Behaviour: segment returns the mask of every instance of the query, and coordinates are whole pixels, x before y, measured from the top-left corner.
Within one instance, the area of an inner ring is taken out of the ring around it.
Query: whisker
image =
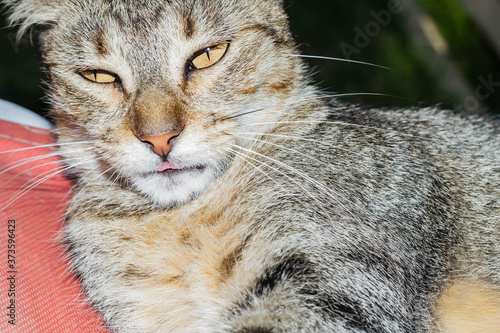
[[[315,185],[327,195],[340,205],[348,213],[355,219],[360,222],[358,218],[336,197],[332,194],[338,195],[341,198],[350,203],[356,206],[356,204],[337,193],[328,188],[324,185],[303,173],[303,172],[282,162],[265,155],[256,152],[242,147],[237,145],[232,144],[232,146],[237,148],[248,152],[265,158],[271,161],[280,165],[303,178],[311,183]]]
[[[0,151],[0,155],[4,154],[8,154],[18,152],[35,149],[42,148],[47,148],[63,146],[69,145],[84,144],[89,144],[93,142],[87,141],[82,141],[80,142],[73,142],[61,143],[57,143],[42,145],[17,149],[6,151]]]
[[[321,209],[327,218],[328,216],[329,221],[333,223],[332,219],[328,212],[325,210],[323,206],[311,192],[301,184],[288,175],[276,168],[271,166],[264,162],[257,159],[253,158],[247,154],[230,148],[223,148],[224,149],[237,154],[243,158],[246,159],[250,159],[280,174],[301,188],[311,199],[317,203],[319,209]],[[291,195],[297,201],[305,206],[306,205],[287,190],[285,188],[285,192]],[[276,184],[281,187],[283,187],[278,183]],[[277,183],[274,180],[272,181]],[[273,178],[269,176],[271,179]]]
[[[53,161],[38,165],[34,167],[24,170],[21,172],[17,173],[12,177],[5,183],[2,185],[6,185],[7,184],[16,178],[20,176],[25,173],[41,167],[53,164],[66,164],[66,162],[74,160],[80,160],[81,158],[82,157],[78,157],[76,158],[61,160],[59,160]],[[1,175],[4,172],[0,173],[0,174]]]
[[[325,99],[330,99],[343,97],[366,96],[370,96],[389,97],[401,99],[412,102],[417,103],[417,101],[410,100],[402,97],[393,95],[380,93],[356,92],[357,93],[348,93],[326,94],[316,95],[312,97],[304,98],[287,103],[282,106],[284,110],[280,111],[272,111],[276,106],[268,108],[261,108],[253,110],[237,113],[234,115],[227,116],[216,119],[215,121],[223,121],[259,112],[265,111],[270,112],[281,113],[285,112],[286,108],[294,105],[298,105],[304,102]]]
[[[216,119],[216,121],[223,121],[227,120],[232,119],[246,115],[251,114],[258,112],[264,111],[267,109],[265,108],[261,108],[259,109],[252,110],[250,111],[244,112],[231,116],[224,117]]]
[[[56,156],[59,156],[60,152],[57,152],[53,153],[31,157],[17,161],[11,163],[3,167],[6,168],[8,169],[0,169],[1,170],[0,175],[19,167],[29,163],[38,161]],[[75,150],[69,151],[69,153],[77,153],[92,149],[93,148],[83,148]],[[44,164],[43,165],[39,165],[28,170],[36,169],[35,168],[43,166]]]
[[[382,93],[362,93],[357,92],[359,93],[340,93],[325,95],[324,94],[322,98],[333,98],[342,97],[361,96],[372,96],[387,97],[391,97],[406,100],[411,101],[416,103],[416,101],[409,100],[405,98],[399,96]]]
[[[234,135],[237,137],[263,143],[270,145],[296,153],[309,159],[311,159],[329,168],[342,171],[342,169],[337,168],[330,164],[324,162],[312,156],[306,154],[294,149],[281,145],[273,143],[267,141],[254,138],[248,138],[240,136]],[[362,209],[360,206],[353,202],[341,196],[336,192],[334,191],[333,193],[340,196],[341,197],[345,200],[352,203],[355,206],[360,209]],[[333,191],[324,185],[320,183],[322,187],[326,189],[328,191]],[[372,158],[366,155],[358,154],[359,155],[363,157],[369,158],[371,159]],[[351,151],[347,150],[345,151],[349,152]],[[321,143],[323,142],[319,141],[317,141]],[[269,135],[267,134],[262,134],[265,135]]]
[[[363,157],[370,158],[369,156],[362,153],[352,151],[352,150],[338,146],[322,141],[317,140],[298,137],[285,135],[272,134],[268,133],[257,133],[248,132],[244,133],[238,133],[241,135],[252,135],[265,136],[278,137],[287,138],[310,142],[317,143],[333,148],[337,149],[357,155]],[[264,142],[269,143],[266,141],[261,141]],[[281,148],[285,148],[287,147],[283,147]]]
[[[0,175],[10,171],[14,169],[29,163],[30,163],[60,155],[57,153],[52,153],[50,154],[41,155],[39,156],[29,157],[21,160],[15,161],[4,166],[1,170]]]
[[[100,173],[94,178],[89,182],[86,182],[86,183],[83,188],[80,189],[74,197],[73,199],[75,199],[80,195],[85,192],[88,186],[96,180],[114,168],[112,166]]]
[[[86,181],[86,184],[77,192],[73,198],[74,201],[80,194],[84,193],[87,187],[88,186],[100,177],[112,169],[112,167],[109,167],[109,168],[102,172],[97,175],[96,177],[89,181]],[[88,171],[85,175],[81,176],[77,183],[71,188],[65,196],[66,198],[69,193],[73,192],[75,188],[81,184],[85,179],[85,178],[101,166],[101,164],[98,164],[92,169]],[[92,160],[94,160],[95,161],[100,160],[104,160],[106,159],[102,157],[98,157]],[[69,209],[66,213],[65,217],[67,218],[67,214],[69,213]],[[115,154],[111,156],[111,157],[117,154],[115,152]]]
[[[118,175],[112,182],[108,187],[108,189],[103,197],[100,204],[96,210],[96,217],[97,215],[103,206],[106,199],[107,198],[110,191],[113,187],[118,181],[120,177],[121,172],[118,171],[120,170],[115,170],[112,174],[107,180],[104,186],[107,186],[110,180],[112,180],[116,173],[117,174],[118,172]]]
[[[229,116],[224,117],[216,119],[216,121],[222,121],[232,119],[249,114],[264,111],[279,113],[283,113],[283,111],[273,111],[271,110],[275,108],[275,106],[267,108],[261,108],[249,111],[246,111],[235,115]],[[316,96],[307,98],[303,98],[289,102],[284,105],[285,107],[300,104],[304,102],[316,100],[324,98],[330,98],[329,96],[325,97],[317,95]]]
[[[286,54],[286,56],[296,57],[305,58],[319,59],[326,60],[332,60],[341,62],[345,62],[359,64],[375,67],[384,69],[389,70],[391,70],[391,68],[384,66],[366,62],[353,60],[348,59],[331,57],[321,56],[306,55],[296,54]]]
[[[297,150],[280,145],[261,140],[254,138],[246,138],[242,137],[242,138],[267,144],[270,145],[283,149],[294,152],[295,153],[317,162],[331,169],[334,169],[338,171],[342,170],[330,164],[324,162],[312,156],[303,153]],[[326,186],[322,185],[325,188],[329,190],[327,191],[331,191],[333,190],[327,188]],[[334,192],[334,193],[338,195],[339,194]],[[352,203],[355,205],[357,204]],[[356,207],[360,208],[359,206]]]
[[[282,185],[275,180],[258,166],[257,166],[248,160],[252,158],[243,153],[230,148],[220,147],[224,150],[234,155],[238,155],[242,158],[243,158],[246,163],[250,164],[253,168],[254,169],[248,168],[245,164],[241,164],[246,170],[254,173],[256,169],[258,171],[272,181],[282,189],[286,192],[292,196],[293,196],[289,191],[285,189]],[[262,164],[266,164],[264,162],[258,161]]]
[[[311,156],[294,149],[286,147],[285,146],[273,143],[267,141],[254,138],[249,138],[241,136],[237,136],[237,137],[249,140],[263,143],[280,148],[286,150],[291,151],[297,154],[313,160],[330,168],[334,168],[334,169],[338,170],[340,169],[334,167],[334,166],[327,163],[321,161]]]
[[[14,196],[13,198],[6,202],[6,203],[2,209],[0,209],[0,212],[11,206],[14,202],[18,200],[25,195],[30,191],[38,186],[47,180],[61,173],[74,167],[75,166],[61,166],[48,171],[43,173],[35,178],[36,179],[42,177],[38,180],[34,183],[30,185],[26,184],[22,186]],[[87,159],[77,164],[77,165],[85,163],[91,159]],[[43,177],[42,175],[49,173],[47,176]]]
[[[304,121],[282,121],[270,122],[254,123],[251,125],[256,125],[279,124],[298,124],[302,123],[307,124],[313,123],[324,124],[332,124],[348,126],[376,130],[400,135],[412,138],[424,140],[428,141],[432,141],[432,139],[413,135],[393,130],[380,128],[364,125],[350,123],[340,122],[324,121],[306,120]]]
[[[90,170],[84,175],[80,177],[79,178],[79,179],[71,188],[63,198],[61,201],[62,202],[64,201],[69,194],[73,192],[76,187],[81,183],[84,178],[100,167],[100,164],[99,164],[94,167],[94,168]],[[95,161],[104,159],[102,157],[98,157],[93,160]]]
[[[73,165],[60,165],[60,166],[50,170],[44,172],[38,175],[24,184],[19,190],[20,191],[21,191],[31,183],[36,180],[53,171],[59,169],[69,169],[75,166],[86,163],[88,161],[92,159],[89,157],[88,157]]]

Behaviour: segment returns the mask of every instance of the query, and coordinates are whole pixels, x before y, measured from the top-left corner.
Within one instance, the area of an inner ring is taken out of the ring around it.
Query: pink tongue
[[[182,167],[177,165],[171,164],[171,163],[167,161],[165,162],[164,162],[162,166],[159,167],[157,171],[160,172],[167,170],[178,170],[182,169]]]

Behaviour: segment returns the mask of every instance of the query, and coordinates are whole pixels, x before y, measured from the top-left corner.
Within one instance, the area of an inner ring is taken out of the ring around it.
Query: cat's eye
[[[109,72],[101,70],[87,70],[80,72],[80,76],[81,75],[88,80],[93,81],[91,82],[106,84],[112,83],[119,82],[119,80],[118,76]]]
[[[207,68],[212,66],[221,60],[226,53],[229,47],[229,43],[220,43],[222,44],[215,45],[207,48],[196,53],[194,57],[191,62],[192,68],[198,69],[202,69]]]

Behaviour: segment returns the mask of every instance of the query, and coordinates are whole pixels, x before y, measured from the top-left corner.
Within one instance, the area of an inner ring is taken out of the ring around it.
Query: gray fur
[[[483,281],[500,293],[500,153],[499,124],[482,118],[456,116],[451,112],[428,109],[389,110],[373,109],[326,99],[309,83],[305,66],[293,55],[296,51],[280,1],[149,1],[147,6],[137,1],[5,1],[22,30],[36,23],[50,26],[41,36],[44,62],[49,79],[59,142],[89,140],[91,150],[75,154],[61,147],[63,158],[89,158],[93,161],[73,167],[80,182],[68,213],[66,235],[76,272],[80,275],[90,301],[99,310],[109,327],[120,332],[440,332],[435,305],[446,286],[461,280]],[[201,156],[212,156],[214,166],[204,179],[210,180],[184,199],[163,199],[153,184],[141,189],[131,163],[157,166],[160,161],[132,133],[173,124],[160,111],[179,106],[185,127],[168,158],[185,158],[179,147],[188,147]],[[231,38],[231,46],[224,60],[209,70],[186,74],[182,89],[184,59],[194,51]],[[93,86],[74,73],[87,64],[106,64],[123,79],[123,87]],[[201,148],[190,146],[186,137],[197,142]],[[143,125],[133,124],[139,114]],[[191,14],[192,22],[182,21]],[[197,87],[188,86],[197,79]]]

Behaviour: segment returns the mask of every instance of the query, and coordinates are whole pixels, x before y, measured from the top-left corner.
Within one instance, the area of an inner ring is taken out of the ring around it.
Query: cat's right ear
[[[31,27],[37,25],[47,26],[56,21],[58,9],[60,5],[59,1],[55,0],[0,0],[0,3],[5,5],[7,9],[7,15],[11,26],[18,26],[18,39]]]
[[[284,2],[286,1],[282,0],[273,0],[271,1],[277,4],[284,9]]]

